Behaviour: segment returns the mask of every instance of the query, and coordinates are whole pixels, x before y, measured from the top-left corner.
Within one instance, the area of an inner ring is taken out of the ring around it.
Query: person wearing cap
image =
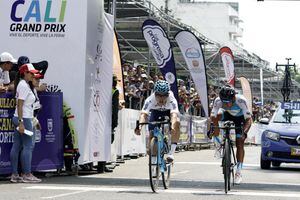
[[[0,92],[6,92],[9,88],[10,81],[9,72],[12,68],[14,63],[18,62],[17,61],[11,54],[7,52],[3,52],[0,56]]]
[[[37,118],[38,113],[42,106],[40,103],[40,101],[38,95],[38,91],[45,91],[46,89],[46,87],[40,87],[44,84],[40,85],[40,79],[44,76],[40,73],[35,73],[31,83],[28,84],[32,84],[33,88],[34,96],[35,94],[36,99],[35,103],[33,105],[34,114],[33,123],[33,130],[35,131],[36,129],[41,130],[41,127],[39,122]],[[33,143],[33,147],[34,145],[36,143]],[[35,140],[36,139],[32,140],[35,141]]]
[[[13,145],[10,154],[12,169],[12,173],[10,181],[13,183],[21,182],[28,183],[34,183],[41,182],[41,180],[34,176],[31,172],[31,164],[34,138],[33,133],[33,125],[32,121],[34,116],[34,111],[33,107],[35,102],[36,102],[37,98],[33,91],[33,86],[30,82],[38,71],[29,63],[30,64],[25,64],[20,67],[15,80],[15,87],[16,107],[14,115],[12,121],[16,129],[15,129]],[[19,153],[21,154],[22,177],[18,173]]]

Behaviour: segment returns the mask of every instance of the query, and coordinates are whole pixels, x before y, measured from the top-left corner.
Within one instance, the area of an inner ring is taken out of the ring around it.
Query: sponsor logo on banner
[[[100,110],[100,91],[96,90],[98,91],[95,91],[93,101],[94,108],[94,112],[99,112]]]
[[[53,133],[53,119],[47,119],[47,127],[48,133]]]
[[[299,110],[300,110],[300,102],[284,102],[281,104],[281,108],[284,109]]]
[[[98,152],[93,152],[93,157],[99,157],[100,156],[100,152],[96,151]]]
[[[56,138],[56,137],[53,131],[53,120],[52,118],[48,118],[47,121],[47,134],[45,136],[45,140],[47,143],[51,143],[55,142]]]
[[[144,27],[143,28],[144,36],[147,42],[150,42],[151,44],[148,43],[152,50],[153,54],[154,57],[157,63],[160,68],[164,67],[166,64],[170,59],[172,55],[171,51],[171,47],[168,39],[164,31],[161,27],[157,26],[154,26],[148,25]]]
[[[66,12],[67,4],[67,0],[56,1],[50,0],[45,1],[31,0],[16,0],[12,1],[11,8],[10,17],[12,21],[9,28],[10,30],[9,37],[31,37],[40,38],[38,37],[47,38],[60,38],[65,37],[65,34],[67,26],[64,22]]]
[[[189,58],[200,58],[200,54],[198,49],[197,51],[197,49],[192,47],[193,48],[188,48],[185,53],[186,57]]]
[[[226,78],[228,83],[234,87],[235,85],[235,81],[234,64],[234,58],[232,52],[230,48],[225,46],[220,49],[219,52],[221,56],[224,69]]]
[[[234,73],[231,72],[231,71],[233,68],[232,58],[231,55],[225,52],[226,53],[223,53],[222,59],[225,64],[224,66],[225,72],[228,76],[229,74],[228,80],[230,80],[234,78]]]
[[[167,72],[169,73],[166,73],[165,77],[166,81],[170,84],[173,84],[175,81],[175,75],[171,72]]]
[[[199,67],[199,61],[197,60],[192,60],[192,63],[193,67]]]

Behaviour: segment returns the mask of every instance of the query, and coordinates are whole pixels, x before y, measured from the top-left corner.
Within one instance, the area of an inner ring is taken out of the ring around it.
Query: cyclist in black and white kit
[[[179,115],[178,104],[176,99],[172,91],[170,91],[170,86],[168,82],[164,80],[158,80],[155,84],[154,88],[154,92],[146,99],[143,107],[141,113],[139,121],[142,123],[147,122],[149,116],[149,121],[156,121],[160,120],[163,121],[165,116],[170,117],[171,127],[171,149],[167,157],[167,162],[173,162],[174,158],[173,154],[174,154],[179,138],[180,133],[179,128],[180,128]],[[135,128],[135,133],[140,136],[140,127]],[[149,124],[149,131],[155,128]]]
[[[234,122],[234,123],[237,128],[235,129],[236,135],[236,141],[237,151],[236,155],[237,161],[237,170],[235,176],[235,183],[240,184],[242,180],[241,169],[242,171],[244,156],[244,142],[247,136],[247,132],[248,132],[251,126],[252,122],[251,113],[248,108],[246,98],[242,95],[238,95],[232,87],[226,84],[220,91],[219,96],[215,99],[211,113],[211,117],[210,118],[214,125],[213,134],[217,150],[220,150],[220,140],[218,138],[220,131],[218,127],[219,121],[225,121],[229,120]],[[240,129],[243,124],[243,131]]]

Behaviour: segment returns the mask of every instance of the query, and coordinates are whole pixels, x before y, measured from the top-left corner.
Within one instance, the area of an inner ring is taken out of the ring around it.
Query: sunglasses
[[[155,96],[162,97],[168,97],[169,95],[170,94],[157,93],[156,91]]]
[[[222,100],[223,104],[228,104],[233,103],[233,101],[229,101],[225,100],[227,101],[223,101]]]

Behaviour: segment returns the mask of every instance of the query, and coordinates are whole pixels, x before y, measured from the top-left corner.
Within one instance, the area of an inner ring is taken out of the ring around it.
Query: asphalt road
[[[272,168],[272,170],[261,170],[259,165],[260,147],[251,146],[253,147],[246,147],[246,154],[245,165],[243,171],[243,184],[234,187],[227,195],[224,192],[223,176],[220,165],[221,160],[213,158],[213,150],[187,151],[175,154],[175,163],[172,170],[172,179],[170,188],[166,190],[162,189],[157,193],[152,193],[148,179],[148,174],[147,157],[141,157],[137,159],[126,160],[125,164],[121,164],[115,168],[113,173],[107,173],[101,174],[93,173],[77,176],[59,176],[41,177],[44,182],[37,184],[23,184],[25,183],[12,184],[7,180],[0,181],[0,200],[11,200],[22,199],[35,200],[42,199],[73,200],[116,199],[120,200],[145,199],[187,199],[191,200],[198,199],[212,200],[223,199],[239,199],[254,200],[261,199],[265,200],[284,199],[300,199],[300,165],[292,164],[284,164],[279,168]]]

